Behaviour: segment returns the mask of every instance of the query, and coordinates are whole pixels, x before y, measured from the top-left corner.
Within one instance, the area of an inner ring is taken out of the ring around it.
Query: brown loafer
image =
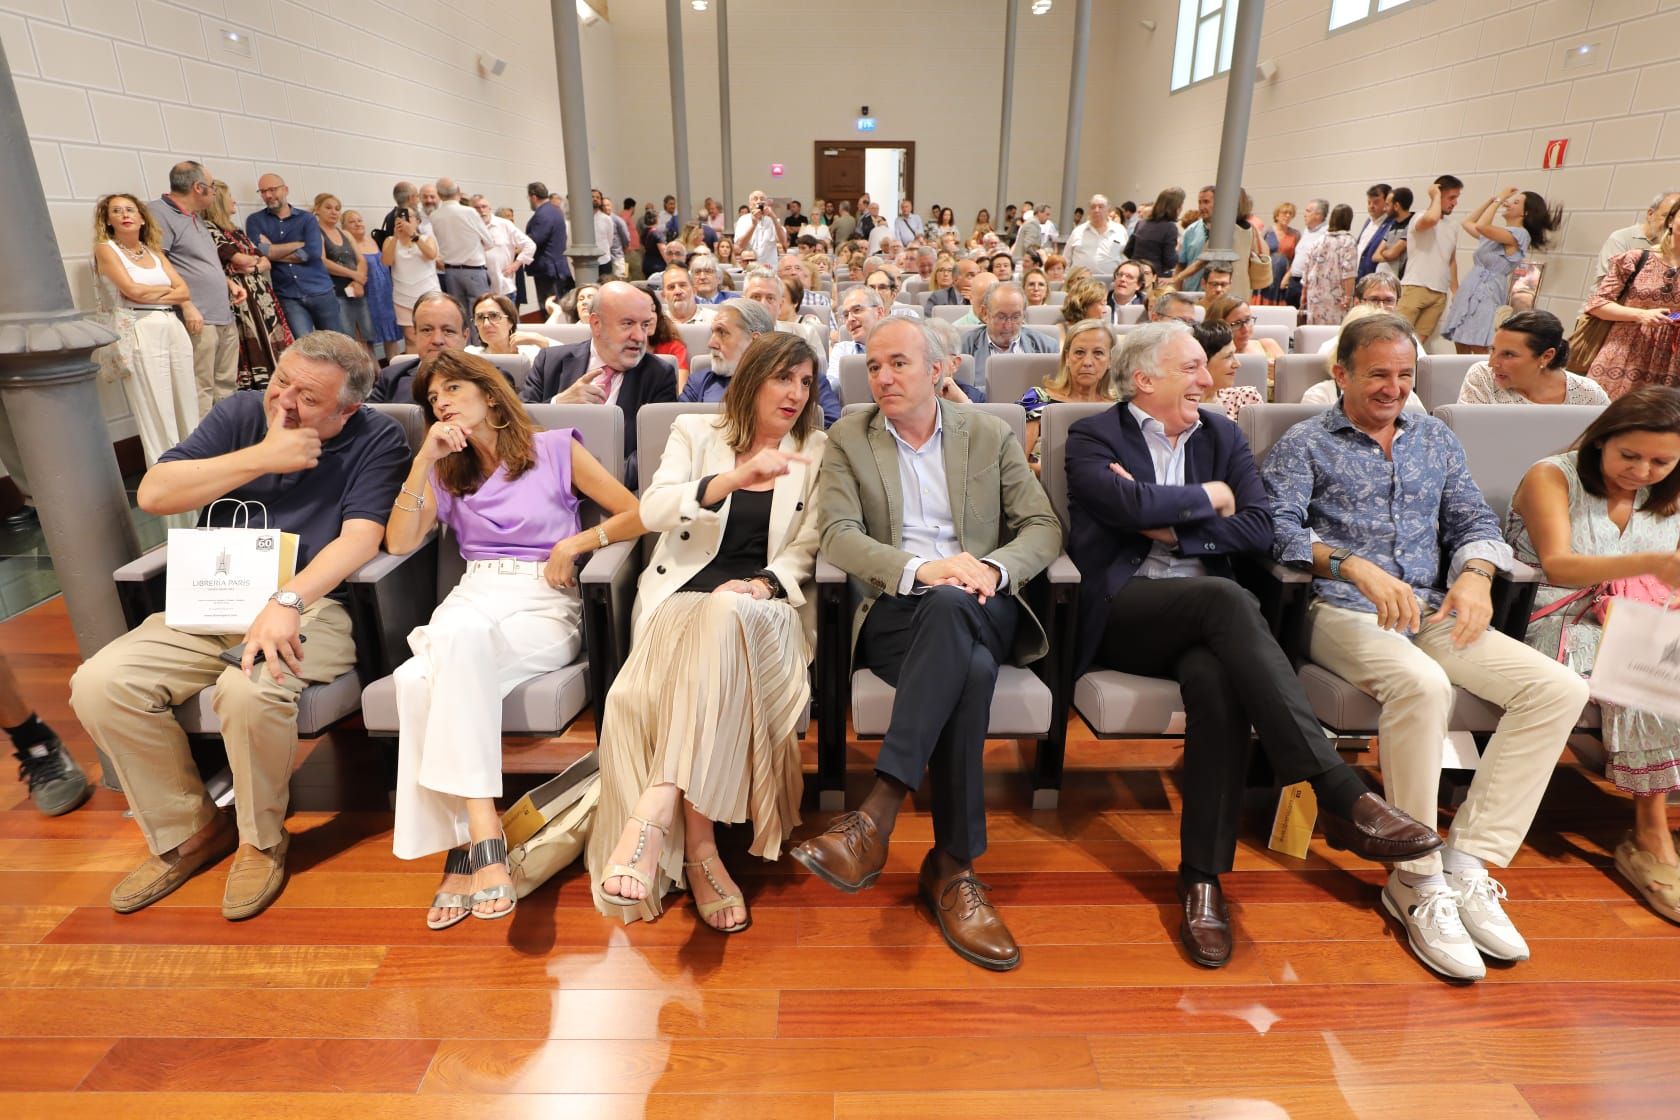
[[[288,833],[283,832],[281,840],[272,848],[266,850],[247,844],[241,844],[228,874],[222,910],[224,918],[234,922],[256,916],[269,906],[280,893],[285,879],[285,862],[290,838]]]
[[[1232,951],[1232,939],[1228,914],[1221,887],[1217,882],[1199,882],[1188,887],[1180,886],[1179,890],[1183,911],[1179,937],[1194,963],[1209,968],[1220,968],[1229,961]]]
[[[918,877],[919,896],[930,910],[947,944],[965,960],[993,971],[1010,971],[1022,962],[1019,947],[987,897],[990,886],[977,878],[969,868],[947,878],[939,877],[935,852],[930,851],[924,859]]]
[[[1349,851],[1362,858],[1381,863],[1401,862],[1416,859],[1441,847],[1444,842],[1436,830],[1423,824],[1371,792],[1366,792],[1355,802],[1349,815],[1345,817],[1320,809],[1325,840],[1332,848]]]
[[[791,856],[824,881],[845,892],[855,893],[872,885],[885,865],[888,846],[871,818],[861,812],[853,811],[837,816],[825,832],[802,843],[791,850]]]
[[[218,812],[216,829],[207,843],[185,856],[178,854],[178,849],[162,855],[151,856],[113,888],[109,904],[117,913],[131,913],[146,907],[173,892],[200,871],[220,861],[233,850],[237,842],[237,833],[233,821],[226,813]]]

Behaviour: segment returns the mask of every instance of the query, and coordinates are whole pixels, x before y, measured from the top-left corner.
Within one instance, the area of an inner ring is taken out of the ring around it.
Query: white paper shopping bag
[[[1591,696],[1596,700],[1648,711],[1672,719],[1680,719],[1680,611],[1633,599],[1617,597],[1611,605],[1589,683]]]
[[[170,627],[195,634],[243,634],[274,592],[295,576],[297,536],[268,526],[265,506],[222,498],[210,508],[232,500],[239,508],[234,517],[237,527],[170,529],[168,536],[165,620]],[[252,506],[261,511],[263,528],[250,527]]]

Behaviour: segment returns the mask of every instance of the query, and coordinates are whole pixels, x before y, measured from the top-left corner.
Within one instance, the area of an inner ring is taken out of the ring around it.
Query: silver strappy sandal
[[[499,920],[509,917],[517,907],[517,897],[514,887],[505,883],[474,891],[470,898],[471,912],[473,916],[482,920]],[[512,874],[507,862],[507,846],[504,836],[475,842],[471,847],[471,865],[474,873],[498,862]],[[511,904],[506,910],[483,913],[476,909],[477,904],[506,898]]]
[[[469,915],[472,904],[472,896],[468,894],[438,891],[431,903],[431,908],[442,909],[455,908],[463,911],[458,916],[437,921],[428,918],[427,925],[430,930],[439,931],[449,928],[465,919]],[[447,852],[444,875],[471,875],[473,871],[471,860],[466,849],[456,848]]]

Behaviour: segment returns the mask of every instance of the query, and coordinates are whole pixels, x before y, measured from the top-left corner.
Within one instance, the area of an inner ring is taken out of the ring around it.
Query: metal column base
[[[1034,789],[1032,799],[1032,809],[1036,811],[1057,809],[1059,802],[1060,790],[1053,788]]]
[[[824,812],[839,812],[845,810],[845,790],[822,790],[819,794],[819,809]]]

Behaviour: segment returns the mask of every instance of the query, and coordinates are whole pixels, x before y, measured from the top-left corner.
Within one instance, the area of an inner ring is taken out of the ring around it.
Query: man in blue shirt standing
[[[1435,820],[1443,751],[1457,685],[1505,709],[1441,851],[1396,865],[1382,893],[1383,907],[1405,927],[1411,949],[1426,966],[1450,979],[1479,980],[1486,974],[1483,959],[1526,961],[1530,950],[1499,904],[1506,890],[1489,876],[1485,863],[1506,866],[1521,846],[1567,739],[1587,700],[1587,686],[1577,673],[1489,626],[1495,569],[1509,569],[1514,559],[1496,517],[1471,479],[1463,447],[1440,419],[1406,412],[1418,353],[1408,321],[1385,312],[1349,324],[1341,331],[1333,372],[1342,400],[1323,414],[1292,427],[1266,457],[1261,474],[1273,508],[1275,559],[1313,571],[1310,659],[1371,695],[1383,706],[1378,726],[1386,799],[1427,825]]]
[[[342,330],[340,306],[324,262],[321,230],[313,214],[292,208],[288,203],[289,190],[281,176],[270,172],[259,179],[258,187],[265,209],[253,212],[247,219],[247,235],[273,263],[271,279],[295,339],[317,330]]]

